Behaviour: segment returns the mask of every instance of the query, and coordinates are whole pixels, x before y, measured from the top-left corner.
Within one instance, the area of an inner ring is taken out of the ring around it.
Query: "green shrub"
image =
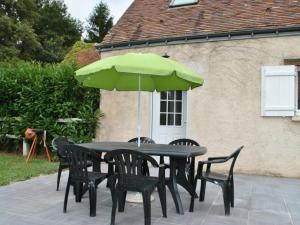
[[[62,135],[67,136],[78,142],[83,142],[90,141],[94,137],[98,119],[100,115],[99,109],[99,103],[100,93],[98,89],[88,88],[80,86],[73,76],[76,69],[76,65],[68,64],[42,64],[34,62],[21,62],[0,62],[0,117],[2,121],[0,121],[0,134],[11,134],[23,136],[26,128],[46,129],[48,142],[54,137]],[[82,122],[61,123],[57,121],[61,118],[81,118]]]
[[[77,63],[76,60],[77,55],[81,52],[88,51],[93,47],[95,43],[87,43],[83,41],[77,41],[72,47],[70,51],[66,54],[62,63]]]

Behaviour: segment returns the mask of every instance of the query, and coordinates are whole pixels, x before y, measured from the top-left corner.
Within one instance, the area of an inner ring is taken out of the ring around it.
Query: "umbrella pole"
[[[141,78],[139,74],[139,85],[138,89],[139,87],[138,94],[138,118],[137,125],[138,141],[138,147],[140,147],[140,135],[141,127],[141,123],[140,118],[141,120],[140,112],[140,108],[141,92]]]

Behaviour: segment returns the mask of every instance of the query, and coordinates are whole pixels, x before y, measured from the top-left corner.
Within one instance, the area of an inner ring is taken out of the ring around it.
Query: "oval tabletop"
[[[88,149],[100,152],[109,152],[118,149],[126,149],[140,151],[147,154],[152,155],[161,156],[184,157],[192,157],[202,155],[206,153],[207,151],[206,147],[200,146],[190,146],[178,145],[156,144],[143,144],[142,143],[140,147],[138,147],[137,143],[121,142],[93,142],[89,143],[77,144]]]

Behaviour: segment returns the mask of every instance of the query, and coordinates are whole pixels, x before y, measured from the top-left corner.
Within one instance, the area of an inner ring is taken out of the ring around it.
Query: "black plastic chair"
[[[52,140],[52,146],[54,151],[56,151],[59,159],[59,164],[57,180],[57,192],[59,189],[59,187],[61,175],[63,169],[69,168],[69,163],[66,157],[63,153],[62,148],[62,146],[70,144],[74,144],[74,142],[65,137],[57,137]]]
[[[140,142],[142,143],[155,144],[155,141],[152,139],[148,137],[140,137]],[[138,137],[135,138],[131,139],[127,142],[139,143],[138,142]]]
[[[225,211],[225,215],[230,215],[230,206],[234,208],[234,180],[233,171],[236,160],[240,152],[244,146],[241,146],[234,152],[231,155],[222,157],[209,157],[207,161],[198,161],[198,170],[195,179],[193,187],[195,193],[198,179],[201,179],[201,185],[200,196],[199,201],[204,201],[205,195],[206,183],[207,181],[221,186],[223,194],[224,206]],[[211,164],[218,164],[228,162],[226,161],[232,160],[228,175],[221,174],[219,173],[211,172]],[[190,208],[190,212],[193,212],[194,208],[194,202],[195,196],[194,194],[191,198]],[[203,172],[203,166],[206,165],[206,172]]]
[[[96,161],[100,161],[98,154],[83,147],[75,145],[64,145],[63,148],[64,153],[69,161],[70,169],[69,176],[66,189],[64,203],[63,212],[66,213],[67,207],[68,197],[70,186],[73,182],[77,187],[79,186],[86,185],[89,191],[90,211],[90,216],[92,217],[96,216],[96,210],[97,194],[96,189],[99,183],[100,183],[107,177],[106,173],[88,171],[89,160],[94,158],[93,162]],[[78,189],[76,194],[82,195],[82,192],[78,193]]]
[[[112,195],[113,204],[112,208],[111,221],[111,225],[115,225],[115,217],[116,213],[117,203],[118,201],[118,208],[119,212],[123,212],[125,207],[125,203],[127,191],[139,192],[142,193],[144,210],[145,225],[151,225],[151,194],[157,186],[163,214],[164,218],[167,216],[166,209],[166,191],[165,186],[164,165],[159,166],[155,159],[148,155],[137,151],[120,149],[108,153],[105,157],[109,164],[115,166],[117,172],[113,172],[109,177],[109,182]],[[155,177],[147,176],[143,175],[143,167],[142,165],[144,161],[149,162],[154,167],[159,167],[159,176]]]
[[[193,167],[195,163],[195,158],[193,157],[188,157],[186,163],[185,168],[186,166],[186,172],[188,179],[188,181],[192,183],[193,182],[194,174],[194,167]],[[169,145],[176,145],[193,146],[201,146],[197,142],[191,139],[176,139],[169,143]],[[166,168],[169,168],[170,165],[164,162],[164,156],[161,156],[160,159],[160,164],[165,164],[166,166]]]
[[[152,139],[148,137],[140,137],[140,143],[149,144],[155,144],[155,141]],[[148,164],[146,163],[148,162],[143,162],[143,174],[149,176],[150,173]],[[135,138],[131,139],[127,142],[135,143],[138,143],[138,138],[137,137]]]

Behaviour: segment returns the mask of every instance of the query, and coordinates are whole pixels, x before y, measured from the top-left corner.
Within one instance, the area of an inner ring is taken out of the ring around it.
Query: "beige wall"
[[[300,122],[292,122],[291,118],[264,118],[260,116],[261,97],[260,96],[261,79],[260,70],[263,65],[282,65],[284,59],[293,58],[300,58],[300,37],[278,37],[271,38],[191,44],[122,50],[102,53],[102,58],[128,52],[154,52],[162,55],[166,52],[173,59],[185,64],[199,72],[206,81],[203,87],[188,92],[188,113],[187,136],[196,140],[208,148],[208,154],[199,158],[205,158],[209,156],[229,154],[241,145],[246,145],[237,162],[237,171],[250,174],[271,175],[291,177],[300,177]],[[105,115],[98,130],[97,139],[102,140],[117,140],[126,141],[136,135],[136,107],[137,102],[136,93],[116,92],[110,92],[102,91],[101,108]],[[142,135],[151,136],[151,100],[149,92],[142,95],[142,108],[143,122]]]

